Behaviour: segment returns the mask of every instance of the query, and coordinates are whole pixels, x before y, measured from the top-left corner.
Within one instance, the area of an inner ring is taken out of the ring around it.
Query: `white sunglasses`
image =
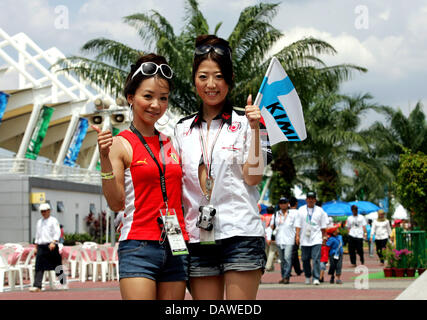
[[[166,64],[157,65],[156,63],[152,62],[146,62],[141,64],[139,68],[135,71],[132,77],[132,79],[140,72],[144,75],[148,76],[155,75],[160,70],[161,74],[166,78],[171,80],[173,76],[173,72],[171,68]]]

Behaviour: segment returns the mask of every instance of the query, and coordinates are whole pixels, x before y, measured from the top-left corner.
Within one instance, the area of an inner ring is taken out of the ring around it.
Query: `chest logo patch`
[[[241,128],[241,123],[239,122],[234,122],[229,126],[228,127],[228,131],[233,133],[237,131]]]

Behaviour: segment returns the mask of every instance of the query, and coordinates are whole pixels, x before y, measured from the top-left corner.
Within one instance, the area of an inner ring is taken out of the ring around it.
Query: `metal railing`
[[[80,168],[64,166],[46,162],[42,162],[29,159],[0,159],[0,175],[8,175],[6,174],[21,175],[35,177],[39,177],[57,180],[97,185],[101,185],[101,180],[99,172]]]
[[[401,228],[396,228],[396,249],[398,250],[407,249],[413,252],[414,258],[417,263],[417,267],[426,262],[427,257],[426,248],[427,245],[426,240],[426,232],[421,230],[405,231]]]

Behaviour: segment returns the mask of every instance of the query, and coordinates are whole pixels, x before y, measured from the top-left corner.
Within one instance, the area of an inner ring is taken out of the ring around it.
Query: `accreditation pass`
[[[163,220],[168,241],[173,255],[185,255],[189,253],[176,215],[175,209],[161,209],[161,216]]]

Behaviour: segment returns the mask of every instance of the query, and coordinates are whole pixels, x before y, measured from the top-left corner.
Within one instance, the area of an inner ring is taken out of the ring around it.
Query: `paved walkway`
[[[379,263],[376,256],[370,257],[365,253],[365,266],[352,267],[349,260],[349,256],[345,253],[341,279],[343,280],[343,284],[339,285],[329,283],[330,276],[325,271],[325,282],[318,286],[305,284],[305,278],[304,274],[291,277],[291,283],[286,285],[277,283],[280,279],[280,266],[276,263],[274,272],[268,272],[264,274],[257,298],[262,300],[266,299],[271,300],[393,300],[413,282],[414,278],[367,279],[363,275],[381,272],[384,268]]]
[[[370,257],[365,252],[365,267],[352,268],[349,262],[349,258],[347,254],[344,257],[343,272],[342,277],[343,285],[329,284],[329,276],[325,275],[325,282],[318,286],[310,285],[305,285],[305,280],[304,275],[296,276],[291,277],[291,283],[287,285],[282,284],[278,284],[280,277],[279,264],[275,263],[275,270],[272,272],[267,272],[263,275],[257,297],[258,300],[392,300],[399,296],[413,282],[414,278],[397,278],[360,280],[360,277],[363,272],[374,273],[382,271],[382,267],[379,264],[376,256]],[[12,292],[6,292],[0,293],[0,300],[110,300],[121,300],[118,281],[98,282],[94,282],[90,281],[83,283],[72,279],[69,283],[70,290],[66,291],[58,291],[48,290],[38,293],[32,293],[28,292],[29,285],[28,280],[23,292],[18,289]],[[191,296],[187,293],[185,299],[190,300]],[[355,273],[360,268],[362,273]]]

